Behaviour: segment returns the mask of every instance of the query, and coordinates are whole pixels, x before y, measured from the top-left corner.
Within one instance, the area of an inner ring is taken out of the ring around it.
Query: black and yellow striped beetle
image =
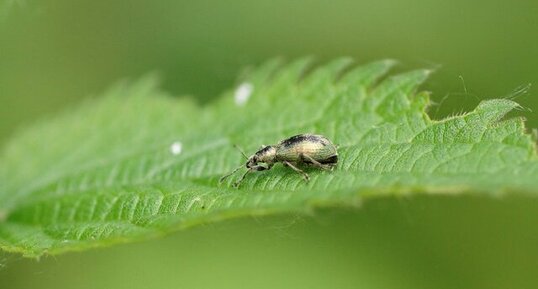
[[[247,170],[238,181],[233,184],[237,187],[243,181],[247,174],[256,171],[270,170],[275,163],[281,162],[284,166],[288,167],[301,174],[307,182],[309,179],[309,175],[298,167],[298,165],[307,165],[326,170],[333,169],[336,165],[338,160],[337,147],[328,139],[324,136],[311,134],[299,134],[283,140],[275,145],[263,146],[255,153],[249,157],[237,147],[237,148],[247,160],[245,165]],[[243,164],[230,173],[220,178],[220,183],[243,167]]]

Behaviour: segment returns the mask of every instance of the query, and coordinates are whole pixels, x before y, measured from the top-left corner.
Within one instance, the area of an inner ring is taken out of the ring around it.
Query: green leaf
[[[417,87],[428,77],[429,71],[419,70],[381,79],[393,65],[393,61],[381,61],[353,68],[349,59],[339,59],[308,72],[309,59],[301,59],[288,64],[272,60],[248,74],[236,91],[230,91],[207,107],[200,107],[188,99],[171,97],[159,90],[155,78],[148,77],[133,84],[123,83],[114,87],[97,100],[87,102],[64,114],[23,131],[4,148],[0,160],[0,247],[6,250],[36,256],[142,239],[202,223],[249,215],[308,212],[317,207],[359,205],[365,198],[401,194],[474,193],[490,195],[513,192],[535,195],[538,191],[538,165],[534,140],[525,132],[522,118],[504,118],[507,113],[519,107],[517,103],[506,99],[484,100],[474,111],[439,121],[431,120],[425,112],[429,102],[428,93],[416,93]],[[296,172],[278,165],[268,171],[249,174],[238,190],[231,185],[236,175],[219,186],[217,179],[245,161],[231,144],[238,144],[251,154],[262,144],[272,144],[286,137],[305,132],[324,134],[339,146],[339,163],[334,171],[308,170],[312,180],[307,184]]]

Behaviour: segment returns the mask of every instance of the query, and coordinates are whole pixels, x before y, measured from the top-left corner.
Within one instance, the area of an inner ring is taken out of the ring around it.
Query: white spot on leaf
[[[234,98],[235,102],[236,105],[241,106],[245,105],[252,93],[254,88],[252,84],[250,83],[245,82],[238,86],[238,87],[235,92]]]
[[[173,143],[172,143],[170,147],[170,152],[174,155],[179,155],[182,151],[182,143],[178,141],[177,141]]]

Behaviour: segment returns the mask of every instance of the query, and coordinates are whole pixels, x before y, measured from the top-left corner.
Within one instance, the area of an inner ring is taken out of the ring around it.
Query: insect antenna
[[[248,160],[249,158],[239,146],[234,144],[234,146],[245,158],[246,159]]]
[[[219,179],[219,184],[223,182],[225,179],[234,174],[245,165],[241,165],[235,169],[231,172],[227,174]],[[249,158],[239,146],[234,144],[234,146],[244,157],[244,158],[248,160]]]
[[[227,178],[235,173],[245,165],[241,165],[235,169],[231,172],[225,175],[219,179],[219,184],[221,183]]]

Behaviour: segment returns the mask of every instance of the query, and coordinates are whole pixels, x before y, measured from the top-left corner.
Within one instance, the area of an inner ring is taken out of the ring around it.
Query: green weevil
[[[337,147],[326,136],[311,134],[299,134],[283,140],[275,145],[263,146],[255,153],[249,157],[242,151],[238,148],[239,150],[247,160],[245,165],[247,170],[238,181],[233,184],[237,187],[243,181],[247,174],[256,171],[270,170],[275,163],[281,162],[284,166],[288,167],[301,174],[307,182],[309,179],[309,175],[297,166],[300,165],[307,165],[326,170],[333,169],[336,165],[338,160]],[[243,167],[243,164],[230,173],[220,178],[220,183]]]

